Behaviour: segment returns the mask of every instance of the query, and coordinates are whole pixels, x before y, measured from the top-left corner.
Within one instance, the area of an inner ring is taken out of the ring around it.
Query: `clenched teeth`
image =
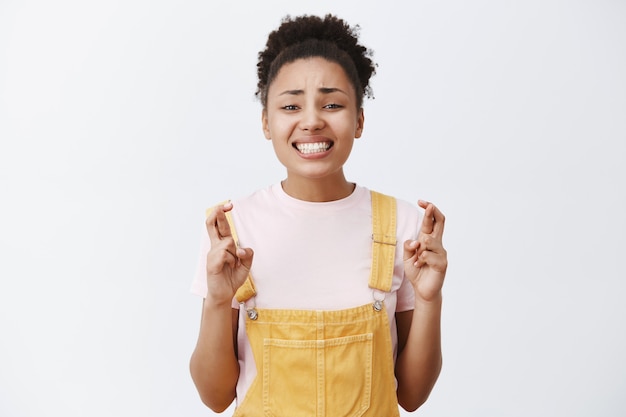
[[[295,144],[298,151],[304,154],[309,154],[314,153],[323,152],[329,149],[331,145],[329,142],[319,142],[317,143],[299,143]]]

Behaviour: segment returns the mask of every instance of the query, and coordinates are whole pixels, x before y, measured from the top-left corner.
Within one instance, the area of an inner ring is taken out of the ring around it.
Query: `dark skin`
[[[440,323],[441,319],[442,288],[447,268],[447,253],[443,246],[442,241],[445,219],[442,213],[432,204],[424,201],[419,201],[418,205],[425,209],[424,218],[417,240],[404,242],[404,277],[411,282],[415,293],[415,305],[413,310],[396,314],[398,334],[398,357],[396,363],[396,376],[398,383],[397,391],[399,404],[408,411],[414,411],[426,401],[440,373],[442,364]]]
[[[236,248],[225,213],[233,208],[231,203],[215,208],[207,218],[206,223],[207,231],[211,241],[211,249],[207,255],[207,278],[208,292],[203,304],[199,336],[197,344],[190,361],[190,369],[192,377],[203,403],[216,412],[222,412],[230,405],[235,397],[235,388],[239,373],[239,366],[236,353],[236,342],[238,310],[232,310],[231,303],[235,292],[243,283],[248,275],[254,254],[251,249]]]

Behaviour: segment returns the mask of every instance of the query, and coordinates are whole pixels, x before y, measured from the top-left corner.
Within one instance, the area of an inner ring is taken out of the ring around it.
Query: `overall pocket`
[[[362,334],[323,340],[299,340],[265,339],[263,347],[263,402],[265,415],[269,417],[359,417],[368,410],[370,404],[372,380],[372,353],[373,337],[371,333]]]

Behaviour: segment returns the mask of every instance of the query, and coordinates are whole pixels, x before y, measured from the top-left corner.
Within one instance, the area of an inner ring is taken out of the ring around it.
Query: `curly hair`
[[[357,107],[361,107],[364,96],[373,97],[369,81],[375,70],[376,64],[372,61],[373,51],[359,44],[358,39],[359,26],[351,27],[343,20],[328,13],[323,19],[317,16],[305,15],[293,18],[286,16],[278,28],[270,33],[264,50],[258,53],[257,73],[258,79],[256,95],[260,99],[263,106],[267,106],[267,94],[269,87],[282,67],[287,64],[303,58],[320,57],[339,64],[345,71],[356,92],[357,100]]]

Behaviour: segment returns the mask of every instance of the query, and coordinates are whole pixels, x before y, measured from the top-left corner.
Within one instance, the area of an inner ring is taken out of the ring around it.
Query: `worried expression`
[[[267,105],[262,114],[263,130],[266,138],[272,140],[275,152],[280,162],[287,168],[288,178],[302,180],[343,178],[343,167],[351,152],[354,139],[361,136],[364,121],[363,110],[357,107],[356,91],[340,65],[322,58],[316,57],[296,60],[283,66],[270,86],[267,95]]]

